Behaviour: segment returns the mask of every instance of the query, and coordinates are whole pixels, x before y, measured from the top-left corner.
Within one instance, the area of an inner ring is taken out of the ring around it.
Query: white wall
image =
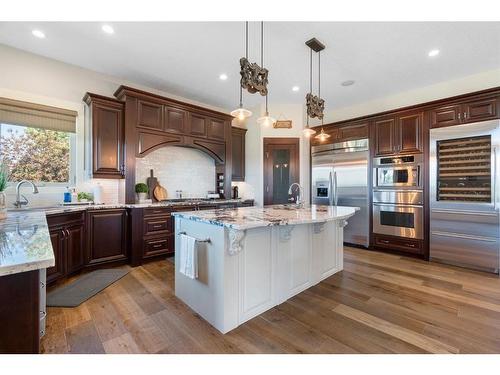
[[[167,190],[168,198],[176,198],[176,190],[182,190],[184,198],[202,198],[206,197],[208,191],[215,191],[215,160],[201,151],[190,148],[170,146],[166,146],[158,149],[141,158],[136,158],[136,183],[145,182],[150,175],[150,169],[153,169],[155,177],[157,177],[159,184],[163,186]]]
[[[124,180],[89,180],[84,174],[84,104],[82,99],[87,91],[112,97],[117,88],[122,84],[131,86],[151,92],[205,107],[224,112],[221,108],[214,107],[153,89],[116,77],[109,76],[2,45],[0,47],[0,96],[20,100],[78,111],[76,131],[77,135],[76,169],[77,175],[77,181],[76,186],[79,191],[91,191],[91,186],[99,182],[103,187],[103,198],[106,203],[124,202]],[[53,187],[41,187],[39,195],[34,196],[24,187],[23,192],[31,202],[37,205],[47,205],[62,202],[65,186],[57,188]],[[7,191],[7,203],[9,207],[15,199],[12,186]]]

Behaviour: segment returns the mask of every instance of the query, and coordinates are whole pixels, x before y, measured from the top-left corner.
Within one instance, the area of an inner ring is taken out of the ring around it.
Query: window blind
[[[76,133],[76,122],[77,112],[75,111],[37,104],[0,97],[0,123],[40,128],[51,130]]]

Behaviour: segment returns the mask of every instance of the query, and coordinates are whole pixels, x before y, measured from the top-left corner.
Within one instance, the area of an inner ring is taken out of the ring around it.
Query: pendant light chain
[[[246,24],[245,35],[245,45],[246,47],[245,56],[248,60],[248,21],[246,21],[245,26]]]
[[[321,62],[321,51],[319,51],[318,56],[318,97],[322,98],[321,97]]]

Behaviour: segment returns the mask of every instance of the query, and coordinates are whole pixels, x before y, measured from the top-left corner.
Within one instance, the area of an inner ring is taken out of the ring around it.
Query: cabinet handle
[[[463,114],[464,120],[467,119],[467,112],[464,112]]]
[[[461,114],[459,111],[458,115],[458,119],[461,120]]]
[[[153,229],[156,229],[164,227],[163,226],[163,224],[155,224],[157,225],[153,225]]]
[[[157,244],[153,245],[153,248],[159,248],[163,246],[163,243],[159,243],[161,244]]]
[[[415,248],[415,244],[407,243],[406,246],[413,248]]]
[[[387,240],[378,240],[383,243],[388,244],[391,242]]]

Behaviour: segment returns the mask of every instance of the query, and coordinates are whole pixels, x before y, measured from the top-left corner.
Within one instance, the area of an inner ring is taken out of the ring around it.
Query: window
[[[17,182],[25,179],[44,184],[73,184],[75,180],[75,150],[76,112],[63,109],[4,98],[0,98],[0,159],[4,165],[8,169],[10,182]]]

